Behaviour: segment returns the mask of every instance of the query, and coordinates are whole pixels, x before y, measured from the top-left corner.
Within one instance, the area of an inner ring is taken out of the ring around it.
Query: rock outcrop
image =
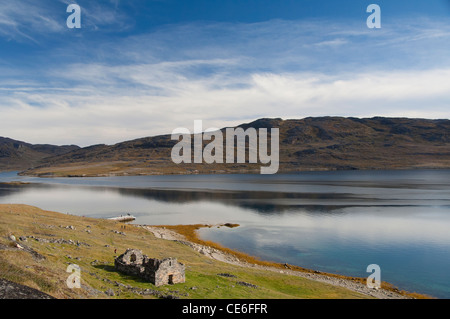
[[[53,299],[55,298],[38,290],[19,284],[4,279],[0,279],[0,299]]]

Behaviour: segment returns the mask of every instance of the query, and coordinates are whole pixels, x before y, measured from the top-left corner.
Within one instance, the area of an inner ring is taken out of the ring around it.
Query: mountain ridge
[[[375,117],[369,118],[329,117],[310,117],[299,119],[263,118],[236,126],[245,129],[252,127],[256,129],[278,127],[280,131],[280,172],[319,170],[363,169],[445,168],[450,168],[450,119],[422,119]],[[259,173],[260,164],[175,164],[170,160],[171,149],[177,142],[170,139],[171,134],[157,136],[140,138],[111,145],[100,144],[82,148],[78,148],[65,153],[47,157],[40,161],[40,165],[25,170],[22,174],[40,176],[95,176],[128,175],[219,173]],[[205,146],[210,141],[204,141]]]
[[[59,146],[48,144],[32,144],[9,138],[0,136],[0,170],[21,170],[29,168],[39,164],[44,158],[51,156],[59,155],[78,149],[79,147],[75,145],[65,145]]]

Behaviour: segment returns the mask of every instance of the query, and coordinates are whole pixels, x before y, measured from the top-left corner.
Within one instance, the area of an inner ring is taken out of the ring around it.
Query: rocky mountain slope
[[[3,137],[0,137],[0,170],[21,170],[29,168],[39,164],[44,158],[51,156],[60,155],[80,148],[73,145],[59,146],[44,144],[35,145]]]
[[[260,128],[280,128],[280,172],[311,170],[373,169],[438,168],[450,168],[450,120],[445,119],[439,120],[376,117],[372,118],[310,117],[311,118],[285,120],[279,119],[261,119],[239,126],[245,129],[249,127]],[[262,164],[239,164],[235,163],[213,164],[174,164],[171,159],[171,149],[177,142],[170,139],[171,135],[153,136],[111,145],[98,145],[74,150],[70,152],[46,158],[35,168],[27,170],[24,174],[46,176],[84,176],[119,175],[217,173],[259,172]],[[210,141],[204,141],[205,146]]]

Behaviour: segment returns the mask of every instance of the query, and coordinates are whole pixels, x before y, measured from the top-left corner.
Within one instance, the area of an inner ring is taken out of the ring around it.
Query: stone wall
[[[123,273],[140,277],[158,286],[169,284],[181,283],[185,282],[185,266],[181,263],[178,262],[176,258],[167,258],[162,260],[146,257],[140,250],[132,249],[127,249],[126,252],[115,259],[115,268],[119,271]]]
[[[126,274],[130,275],[139,276],[141,277],[145,270],[143,266],[144,256],[140,250],[131,249],[127,249],[127,251],[115,259],[115,268],[119,271]]]
[[[169,258],[159,261],[159,266],[155,273],[155,285],[158,286],[168,284],[172,284],[181,283],[185,282],[185,266],[177,261],[177,259],[173,258]]]

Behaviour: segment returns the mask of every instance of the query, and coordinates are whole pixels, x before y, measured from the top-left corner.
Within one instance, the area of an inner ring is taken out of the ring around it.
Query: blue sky
[[[76,144],[84,146],[99,143],[112,143],[145,136],[169,133],[177,127],[192,128],[194,119],[203,119],[205,127],[220,127],[238,124],[263,117],[300,118],[310,116],[393,116],[439,118],[450,118],[450,0],[417,1],[305,0],[268,1],[222,0],[128,0],[77,1],[67,0],[0,0],[0,135],[35,143]],[[68,29],[66,8],[72,2],[81,6],[82,29]],[[382,29],[368,29],[366,7],[372,3],[381,5]]]

